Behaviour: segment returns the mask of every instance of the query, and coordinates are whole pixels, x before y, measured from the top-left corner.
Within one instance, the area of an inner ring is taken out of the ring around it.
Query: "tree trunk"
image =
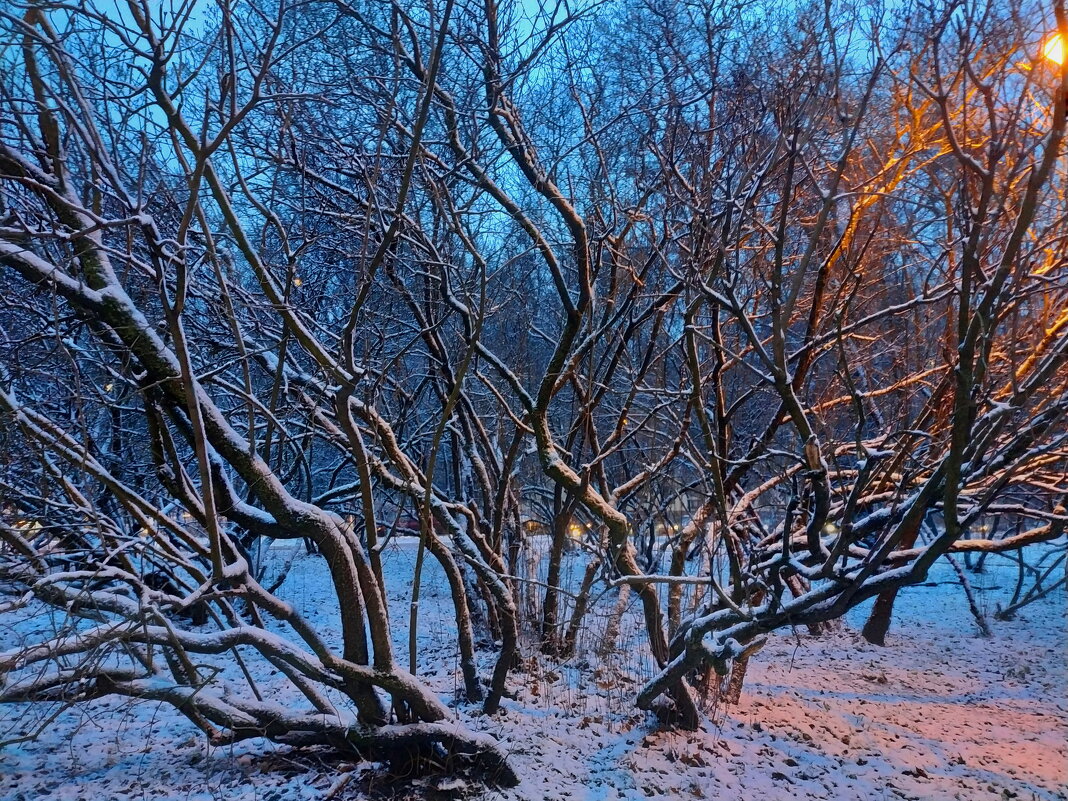
[[[558,590],[564,549],[567,541],[568,528],[572,519],[573,504],[568,500],[553,518],[552,534],[541,625],[541,648],[544,653],[553,654],[559,650],[559,594]]]
[[[894,588],[878,595],[868,619],[862,630],[863,637],[870,643],[881,646],[885,646],[885,638],[890,626],[894,604],[898,590]]]

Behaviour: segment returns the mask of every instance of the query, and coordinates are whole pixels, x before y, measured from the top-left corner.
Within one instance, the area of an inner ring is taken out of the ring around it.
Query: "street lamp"
[[[1059,31],[1047,38],[1042,47],[1042,55],[1044,59],[1060,67],[1064,64],[1066,55],[1065,50],[1065,39]],[[1066,104],[1066,115],[1068,115],[1068,104]]]
[[[1063,38],[1060,33],[1056,33],[1046,40],[1042,49],[1042,54],[1044,58],[1058,65],[1063,64],[1065,59],[1065,43]]]

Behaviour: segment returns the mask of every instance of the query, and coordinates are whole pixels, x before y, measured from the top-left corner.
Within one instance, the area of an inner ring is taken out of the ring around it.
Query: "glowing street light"
[[[1062,65],[1065,60],[1065,43],[1063,38],[1060,33],[1056,33],[1046,40],[1042,49],[1042,54],[1044,58],[1058,65]]]
[[[1063,67],[1066,59],[1066,43],[1065,38],[1059,31],[1047,38],[1042,47],[1042,55],[1044,59],[1059,67]],[[1066,102],[1066,116],[1068,116],[1068,102]]]

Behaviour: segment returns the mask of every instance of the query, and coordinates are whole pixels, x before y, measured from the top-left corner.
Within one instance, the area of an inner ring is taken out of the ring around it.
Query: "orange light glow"
[[[1059,32],[1047,39],[1043,46],[1042,53],[1044,58],[1058,65],[1063,64],[1065,59],[1065,45],[1064,40]]]

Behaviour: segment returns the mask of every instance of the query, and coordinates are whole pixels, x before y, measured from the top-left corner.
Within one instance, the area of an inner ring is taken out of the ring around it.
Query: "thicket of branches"
[[[169,701],[219,744],[249,737],[391,749],[413,744],[473,754],[510,782],[515,778],[491,739],[464,731],[416,674],[419,571],[436,559],[450,584],[466,698],[496,712],[523,648],[568,657],[594,593],[625,586],[640,599],[649,651],[659,670],[634,701],[692,727],[700,717],[692,684],[734,671],[734,692],[761,637],[786,625],[819,625],[878,595],[865,635],[881,643],[898,588],[921,580],[946,552],[1000,552],[1061,536],[1067,520],[1068,302],[1064,143],[1068,70],[1039,59],[1041,36],[1068,23],[1021,2],[809,3],[781,13],[762,1],[616,3],[330,0],[156,4],[37,3],[0,9],[0,483],[6,614],[44,602],[66,610],[72,623],[57,636],[0,655],[1,700],[82,700],[113,694]],[[329,641],[264,583],[263,542],[302,538],[325,558],[342,619],[340,642]],[[380,548],[409,518],[420,522],[410,619],[388,619]],[[258,690],[245,661],[268,661],[306,702],[281,708]],[[535,585],[521,575],[520,554],[533,546],[529,520],[547,529],[547,574]],[[208,654],[231,654],[249,679],[244,690],[223,686],[204,665]],[[580,583],[564,586],[562,555],[578,529],[589,558]],[[411,664],[398,665],[390,630],[408,628]],[[493,672],[479,676],[477,650],[493,650]],[[1014,532],[976,530],[994,515]],[[519,593],[537,593],[536,621]]]

